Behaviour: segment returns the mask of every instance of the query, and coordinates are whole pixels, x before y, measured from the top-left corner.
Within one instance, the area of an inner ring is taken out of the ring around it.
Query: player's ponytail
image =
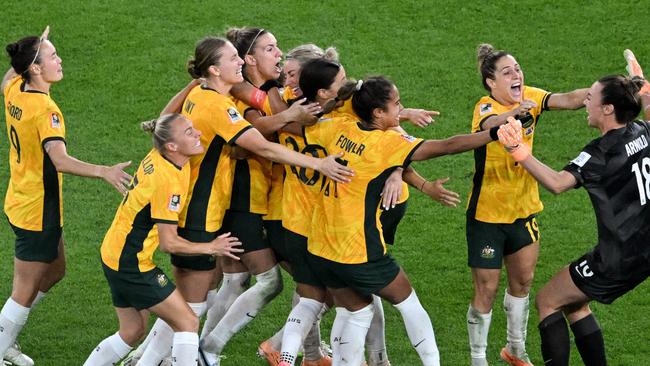
[[[601,104],[605,105],[609,104],[614,107],[615,117],[618,123],[622,124],[626,124],[634,120],[639,114],[641,110],[641,104],[638,92],[643,84],[643,80],[639,78],[631,78],[621,75],[610,75],[597,80],[602,85],[601,98]]]
[[[33,62],[38,64],[40,61],[40,57],[37,57],[37,50],[40,44],[39,37],[33,36],[29,36],[21,39],[14,43],[8,44],[5,49],[10,59],[10,63],[15,72],[20,75],[29,83],[31,79],[31,75],[29,73],[29,68]]]
[[[393,82],[383,76],[373,76],[357,82],[352,98],[352,106],[355,113],[368,128],[372,123],[374,118],[373,113],[375,109],[385,110],[390,100],[390,96],[395,87]]]
[[[186,118],[181,115],[182,114],[174,113],[163,115],[156,119],[145,121],[140,123],[141,129],[152,134],[152,140],[154,148],[163,154],[165,144],[172,141],[172,125],[175,120],[179,118]]]
[[[496,64],[501,58],[511,54],[501,50],[495,50],[492,45],[484,43],[479,45],[477,49],[477,55],[478,67],[481,74],[483,86],[487,91],[491,92],[491,89],[487,83],[487,79],[495,80]]]

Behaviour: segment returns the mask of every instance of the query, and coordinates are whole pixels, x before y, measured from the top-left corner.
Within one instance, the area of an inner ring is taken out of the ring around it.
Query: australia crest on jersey
[[[161,273],[156,276],[156,279],[160,287],[164,287],[168,284],[168,280],[166,276],[163,274]]]
[[[485,245],[481,250],[481,252],[480,256],[485,259],[491,259],[495,257],[495,249],[493,248],[489,245]]]

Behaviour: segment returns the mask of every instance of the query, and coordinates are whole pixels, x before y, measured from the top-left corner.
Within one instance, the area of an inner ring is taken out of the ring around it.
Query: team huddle
[[[514,366],[532,365],[526,350],[529,296],[539,251],[540,233],[536,215],[543,209],[537,182],[555,194],[583,186],[591,198],[598,224],[598,241],[593,249],[558,272],[536,295],[542,356],[546,365],[568,365],[570,348],[567,320],[585,365],[607,365],[602,331],[588,305],[593,300],[608,304],[643,282],[650,274],[650,213],[647,202],[650,197],[650,123],[637,119],[642,109],[650,117],[650,86],[631,50],[625,52],[629,75],[604,76],[589,87],[565,93],[553,93],[525,85],[522,69],[512,54],[482,43],[476,56],[486,95],[475,104],[471,133],[438,140],[426,140],[408,135],[400,125],[403,120],[424,128],[438,112],[402,107],[398,86],[382,75],[356,80],[348,78],[335,50],[304,44],[283,55],[272,32],[261,28],[232,28],[222,37],[205,37],[198,42],[187,68],[193,81],[173,96],[158,118],[140,124],[152,137],[153,146],[131,177],[125,170],[130,163],[102,166],[84,162],[67,155],[64,116],[49,95],[50,85],[63,79],[61,60],[49,38],[49,26],[40,37],[26,37],[6,46],[12,66],[2,79],[11,175],[3,209],[16,236],[13,291],[0,312],[0,355],[14,366],[34,365],[15,342],[31,311],[64,276],[62,173],[103,179],[124,195],[101,246],[101,263],[119,322],[119,331],[98,343],[83,365],[220,365],[223,351],[230,339],[283,290],[282,269],[291,274],[296,287],[285,325],[256,349],[270,365],[291,366],[301,357],[304,366],[351,365],[390,366],[385,337],[382,298],[401,313],[408,337],[424,366],[446,364],[439,354],[432,324],[405,272],[386,247],[395,242],[397,226],[406,213],[410,186],[446,206],[457,206],[459,195],[444,188],[445,179],[427,181],[410,163],[473,150],[475,168],[467,206],[466,238],[474,292],[466,314],[471,366],[488,365],[486,352],[491,319],[502,267],[507,269],[507,287],[503,301],[507,322],[507,339],[499,358]],[[586,107],[589,125],[602,133],[560,171],[553,170],[531,154],[539,117],[545,111]],[[320,318],[332,308],[336,308],[329,346],[321,340]],[[152,260],[157,249],[170,254],[173,282]],[[159,317],[147,333],[150,312]]]

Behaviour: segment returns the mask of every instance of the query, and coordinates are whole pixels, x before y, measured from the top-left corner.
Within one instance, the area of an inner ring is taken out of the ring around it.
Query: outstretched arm
[[[2,81],[0,89],[3,93],[9,81],[16,77],[18,75],[13,68],[12,66],[5,74],[2,80]]]
[[[227,256],[239,261],[239,258],[234,254],[243,252],[244,250],[240,248],[241,244],[238,238],[232,236],[228,233],[222,234],[212,241],[207,243],[197,243],[191,242],[181,237],[177,233],[177,225],[173,224],[157,223],[157,229],[159,234],[161,251],[179,255],[200,255]]]
[[[577,182],[574,176],[570,173],[566,171],[556,171],[538,160],[531,154],[529,146],[522,141],[522,129],[521,124],[518,120],[510,119],[508,124],[501,127],[498,133],[499,140],[505,149],[509,151],[513,159],[519,163],[541,184],[548,190],[556,195],[575,187]]]
[[[427,140],[422,143],[412,155],[411,160],[415,161],[426,160],[434,157],[462,152],[475,149],[497,139],[497,135],[496,134],[499,127],[494,127],[489,130],[471,134],[458,135],[442,140]]]
[[[97,165],[84,162],[68,155],[65,143],[59,140],[54,140],[45,143],[44,148],[58,172],[71,174],[86,177],[101,178],[114,187],[123,195],[128,192],[128,185],[132,178],[129,174],[125,173],[123,169],[129,166],[131,162],[125,162],[110,166]]]
[[[577,89],[571,92],[566,93],[552,94],[549,98],[547,103],[549,109],[578,109],[584,107],[583,103],[586,97],[589,88],[583,88],[581,89]]]

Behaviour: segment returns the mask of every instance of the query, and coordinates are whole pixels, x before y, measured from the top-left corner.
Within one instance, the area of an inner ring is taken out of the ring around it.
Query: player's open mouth
[[[277,73],[281,73],[282,71],[282,67],[281,62],[278,62],[275,67],[276,68],[275,72]]]
[[[515,97],[520,97],[522,88],[521,82],[517,82],[517,83],[512,84],[510,88],[511,90],[511,94]]]

